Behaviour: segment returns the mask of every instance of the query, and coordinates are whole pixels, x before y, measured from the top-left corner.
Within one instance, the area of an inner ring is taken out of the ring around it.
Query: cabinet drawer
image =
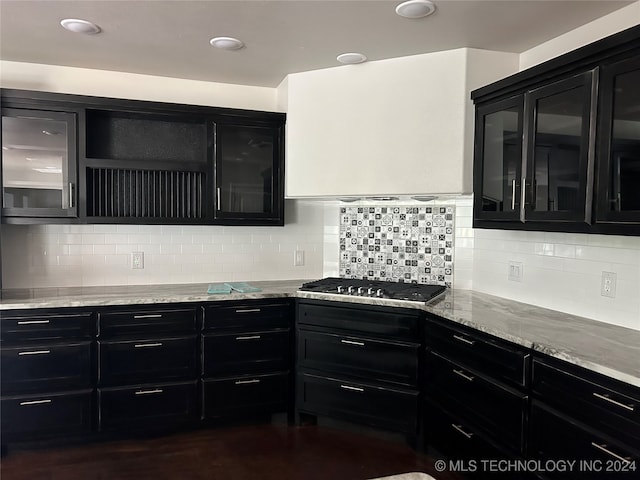
[[[290,303],[243,303],[232,305],[211,305],[204,308],[203,330],[207,331],[224,329],[231,330],[264,330],[272,328],[286,328],[290,327],[291,309]]]
[[[289,330],[284,329],[277,331],[258,331],[219,335],[205,334],[202,339],[202,359],[203,375],[207,376],[218,375],[228,375],[238,373],[255,373],[287,369],[290,357]]]
[[[75,388],[75,389],[90,388],[94,378],[93,342],[85,342],[58,344],[42,344],[2,348],[0,366],[2,391],[3,395],[15,393],[41,391],[51,391]]]
[[[115,341],[99,341],[98,345],[100,366],[99,371],[99,384],[103,386],[108,385],[127,384],[172,379],[189,379],[197,376],[197,336],[188,337],[168,337],[139,340]]]
[[[196,312],[196,307],[176,309],[158,308],[139,309],[123,311],[101,311],[98,315],[98,322],[99,336],[103,338],[117,336],[180,334],[197,333]]]
[[[3,441],[67,434],[78,434],[91,431],[92,421],[92,390],[87,390],[38,395],[2,397],[0,414],[1,418],[0,428],[2,432]]]
[[[467,420],[477,428],[481,428],[496,441],[512,449],[518,454],[524,454],[525,421],[528,399],[527,395],[455,364],[431,351],[427,356],[426,370],[427,374],[427,395],[444,405],[454,414]]]
[[[580,372],[569,365],[550,364],[534,358],[532,384],[534,394],[540,397],[544,402],[561,410],[569,412],[572,416],[632,445],[636,445],[640,450],[640,389],[590,372]]]
[[[465,329],[452,328],[430,320],[425,327],[426,331],[425,335],[427,347],[463,365],[470,366],[475,370],[501,380],[520,386],[526,387],[528,383],[528,377],[530,361],[530,355],[526,350],[491,337],[468,333]]]
[[[576,465],[571,472],[553,474],[549,473],[547,478],[570,478],[581,479],[585,478],[602,479],[637,479],[640,462],[640,451],[636,448],[632,448],[622,443],[617,439],[591,429],[551,409],[546,407],[534,400],[532,405],[529,452],[531,457],[540,460],[552,460],[563,459],[576,461]],[[587,467],[591,467],[594,471],[590,472]]]
[[[197,381],[180,383],[158,384],[148,384],[123,388],[104,388],[98,389],[99,412],[99,427],[101,431],[123,429],[128,430],[142,428],[166,428],[189,424],[197,421],[198,416],[197,397]]]
[[[316,332],[300,329],[298,333],[297,346],[297,354],[298,364],[302,367],[363,377],[369,380],[387,381],[412,386],[416,386],[418,377],[418,352],[420,345],[415,343],[376,340],[376,339]]]
[[[471,459],[475,462],[475,473],[474,478],[488,478],[495,477],[496,473],[482,470],[490,470],[490,468],[483,468],[482,460],[515,459],[520,458],[504,451],[480,430],[475,429],[466,422],[449,413],[433,402],[427,401],[425,405],[424,426],[426,443],[444,454],[451,460],[464,460],[469,469]],[[507,479],[520,478],[517,474],[511,475],[504,473],[498,477]]]
[[[204,379],[203,384],[203,418],[208,419],[228,416],[241,415],[267,414],[286,410],[288,398],[288,372],[279,372],[271,374],[215,379]]]
[[[0,337],[3,342],[16,342],[63,339],[67,340],[72,339],[91,338],[95,335],[96,327],[95,319],[91,313],[63,314],[52,314],[14,315],[10,313],[3,313],[0,325]]]
[[[322,305],[299,303],[297,320],[299,325],[345,331],[357,331],[365,335],[383,336],[385,338],[393,338],[413,340],[419,336],[420,315],[412,312],[404,312],[397,309],[382,310],[378,306],[375,310],[360,306],[356,307]]]
[[[298,374],[297,388],[297,408],[303,412],[338,418],[411,434],[415,434],[417,430],[418,391],[409,389],[387,388],[345,379],[323,377],[306,373]]]

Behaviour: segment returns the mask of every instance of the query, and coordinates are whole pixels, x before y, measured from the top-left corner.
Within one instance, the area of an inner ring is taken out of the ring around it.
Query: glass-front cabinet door
[[[480,219],[503,220],[516,220],[520,218],[521,194],[522,139],[523,95],[479,106],[476,113],[476,131],[474,187],[474,201],[475,217]]]
[[[602,92],[599,130],[601,134],[598,145],[599,172],[597,222],[640,223],[640,56],[606,66],[602,70]]]
[[[5,108],[2,112],[2,215],[8,217],[16,216],[47,217],[76,217],[77,213],[75,197],[76,173],[76,119],[74,113],[37,110]]]
[[[595,121],[595,94],[592,87],[595,72],[591,71],[530,91],[527,95],[525,125],[527,136],[525,176],[525,209],[524,216],[526,220],[591,222],[591,198],[593,183],[593,152],[591,128]]]
[[[284,223],[282,198],[283,178],[283,134],[284,124],[249,122],[243,119],[242,124],[217,120],[214,125],[215,144],[215,218],[231,221],[253,220],[256,224],[279,225]]]

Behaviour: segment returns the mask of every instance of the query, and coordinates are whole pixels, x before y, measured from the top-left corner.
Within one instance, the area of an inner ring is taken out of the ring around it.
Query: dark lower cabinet
[[[1,429],[3,442],[37,439],[56,436],[82,434],[90,433],[92,429],[93,407],[93,392],[90,388],[85,390],[12,396],[3,396],[0,402]]]
[[[198,408],[197,381],[162,384],[148,384],[133,386],[98,389],[98,398],[100,406],[99,417],[99,430],[104,431],[128,429],[166,429],[193,424],[198,420]]]

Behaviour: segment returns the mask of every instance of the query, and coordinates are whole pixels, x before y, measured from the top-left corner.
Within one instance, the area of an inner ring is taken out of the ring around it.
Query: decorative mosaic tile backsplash
[[[434,205],[427,207],[390,206],[340,207],[340,276],[348,278],[357,278],[445,285],[451,286],[453,279],[454,226],[455,206],[441,206]]]

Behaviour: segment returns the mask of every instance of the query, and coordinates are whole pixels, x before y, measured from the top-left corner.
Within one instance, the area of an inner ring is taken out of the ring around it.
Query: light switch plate
[[[143,269],[144,267],[144,252],[132,252],[131,257],[131,268],[134,269]]]
[[[523,264],[520,262],[510,261],[509,266],[508,279],[511,281],[521,282],[523,277]]]

